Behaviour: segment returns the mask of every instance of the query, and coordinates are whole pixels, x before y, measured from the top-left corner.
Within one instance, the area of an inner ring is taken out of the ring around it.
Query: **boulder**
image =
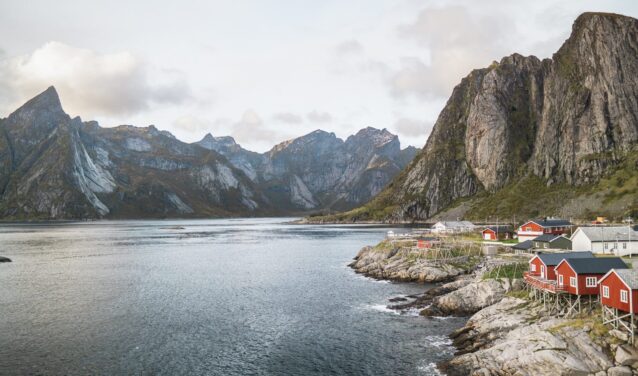
[[[0,263],[7,262],[11,262],[12,260],[6,257],[4,257],[0,256]]]
[[[634,368],[638,368],[638,350],[632,346],[626,345],[621,345],[616,349],[615,360],[616,363],[622,366],[633,366]]]
[[[615,367],[609,368],[607,371],[607,375],[610,376],[632,376],[632,372],[630,368],[626,366],[617,366]]]

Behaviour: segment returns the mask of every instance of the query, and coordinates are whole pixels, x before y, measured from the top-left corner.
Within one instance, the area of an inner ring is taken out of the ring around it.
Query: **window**
[[[608,244],[606,241],[604,244],[604,249],[608,249]]]
[[[602,294],[604,298],[609,298],[609,287],[607,286],[603,286],[602,289]]]
[[[572,287],[576,287],[577,285],[577,281],[576,277],[570,277],[570,286]]]
[[[620,293],[620,298],[621,302],[626,303],[628,302],[628,291],[626,290],[621,290]]]
[[[541,265],[541,275],[544,279],[545,275],[545,267]]]
[[[597,283],[597,278],[595,277],[586,277],[586,287],[596,287]]]
[[[546,242],[544,245],[544,248],[548,248],[548,244]]]
[[[564,282],[563,279],[563,275],[560,275],[559,273],[558,283],[559,281],[559,286],[563,286]]]
[[[535,264],[531,264],[530,270],[534,272],[536,271],[536,266]]]
[[[627,243],[623,243],[623,249],[627,249]]]

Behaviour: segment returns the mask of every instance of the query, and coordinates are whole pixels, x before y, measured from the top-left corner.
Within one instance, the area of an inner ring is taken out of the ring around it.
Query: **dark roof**
[[[531,240],[525,240],[527,241],[520,242],[512,246],[513,249],[526,250],[533,248],[533,244]]]
[[[532,221],[543,227],[556,227],[571,226],[572,224],[570,221],[561,219],[540,219]]]
[[[602,258],[567,258],[565,260],[577,274],[604,274],[608,272],[612,269],[624,269],[628,268],[621,258],[613,257],[604,257]]]
[[[511,232],[512,230],[511,226],[507,225],[501,225],[497,226],[490,226],[486,227],[486,230],[491,230],[495,232]]]
[[[558,238],[559,238],[563,237],[560,235],[548,234],[544,234],[542,235],[537,237],[533,239],[533,241],[546,242],[550,243],[554,241]]]
[[[552,253],[541,253],[537,255],[545,265],[550,266],[554,266],[561,262],[564,259],[568,258],[572,259],[579,258],[594,258],[592,252],[588,251],[578,251],[574,252]]]

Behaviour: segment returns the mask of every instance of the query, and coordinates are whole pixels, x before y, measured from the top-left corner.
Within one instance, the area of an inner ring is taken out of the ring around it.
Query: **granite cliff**
[[[591,212],[609,211],[608,215],[621,216],[637,209],[636,172],[638,129],[638,19],[615,14],[584,13],[574,22],[571,35],[551,59],[540,60],[533,56],[525,57],[515,53],[485,68],[474,70],[457,85],[440,115],[424,148],[404,171],[368,205],[336,217],[320,219],[342,221],[375,220],[398,221],[425,220],[452,210],[454,217],[482,218],[486,215],[551,215],[584,216]]]

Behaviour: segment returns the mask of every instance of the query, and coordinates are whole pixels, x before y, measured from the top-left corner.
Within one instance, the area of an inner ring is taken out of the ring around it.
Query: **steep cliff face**
[[[506,57],[487,68],[473,71],[456,87],[440,115],[424,148],[407,169],[367,206],[341,217],[353,219],[379,219],[380,212],[384,219],[402,220],[427,219],[447,208],[459,199],[493,194],[531,176],[551,187],[555,185],[581,187],[596,184],[634,154],[638,137],[638,19],[613,14],[585,13],[576,20],[570,37],[552,58],[541,61],[534,56],[524,57],[517,54]]]
[[[253,183],[222,156],[213,151],[180,142],[166,132],[159,131],[153,126],[142,128],[123,126],[112,128],[101,128],[94,122],[83,122],[78,118],[71,118],[64,113],[55,89],[49,88],[16,111],[0,123],[0,217],[7,219],[41,218],[46,219],[76,218],[197,216],[270,213],[272,208]]]
[[[257,184],[262,188],[264,193],[278,208],[291,212],[322,209],[342,210],[351,208],[366,202],[381,191],[409,162],[418,151],[412,147],[401,149],[398,137],[385,130],[368,127],[349,137],[345,141],[339,138],[333,133],[317,130],[301,137],[280,143],[264,154],[259,154],[243,149],[231,137],[215,137],[208,135],[196,144],[217,151],[227,157],[235,166],[243,171]]]

